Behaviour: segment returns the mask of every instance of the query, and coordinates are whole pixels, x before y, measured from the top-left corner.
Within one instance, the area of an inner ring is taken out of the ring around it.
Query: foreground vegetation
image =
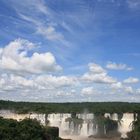
[[[41,125],[40,124],[37,120],[25,119],[21,121],[18,122],[18,121],[11,119],[5,119],[1,117],[0,120],[0,139],[3,140],[61,140],[61,138],[59,138],[59,129],[55,127],[45,127]]]
[[[21,102],[3,101],[1,99],[0,104],[0,109],[5,109],[14,110],[18,112],[19,113],[26,113],[30,112],[45,113],[45,114],[52,113],[72,113],[70,112],[82,113],[85,111],[87,111],[93,113],[123,113],[128,112],[135,113],[140,112],[140,103],[132,103],[114,102],[100,102],[102,103],[97,102],[93,102],[75,103],[44,103],[26,102]]]

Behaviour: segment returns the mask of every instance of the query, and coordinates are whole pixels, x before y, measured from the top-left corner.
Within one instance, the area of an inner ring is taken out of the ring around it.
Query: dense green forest
[[[117,113],[134,112],[140,112],[140,103],[134,103],[116,102],[92,102],[74,103],[45,103],[27,102],[21,102],[5,101],[1,100],[0,103],[0,109],[7,109],[14,110],[19,113],[26,113],[31,112],[44,113],[48,114],[49,113],[69,113],[74,112],[79,113],[83,113],[84,111],[92,113]]]
[[[1,117],[0,118],[0,139],[3,140],[61,140],[63,139],[59,138],[59,129],[56,127],[51,127],[39,125],[41,124],[36,120],[29,119],[25,119],[21,121],[18,122],[18,121],[11,119],[5,119]]]

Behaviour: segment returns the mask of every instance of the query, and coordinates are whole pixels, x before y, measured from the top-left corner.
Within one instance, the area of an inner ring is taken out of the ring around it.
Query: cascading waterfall
[[[40,114],[32,113],[34,114],[30,114],[29,118],[31,119],[35,119],[34,118],[38,120],[40,123],[44,125],[46,121],[45,118],[45,114]]]
[[[49,125],[52,126],[59,127],[59,135],[63,136],[65,133],[66,131],[67,133],[70,129],[70,132],[73,131],[74,127],[73,129],[73,124],[68,124],[70,123],[65,121],[67,117],[68,118],[71,117],[71,114],[48,114],[48,118],[47,118],[49,122]]]
[[[81,137],[86,137],[97,134],[99,130],[98,125],[93,121],[94,119],[94,114],[90,113],[86,114],[87,113],[80,114],[76,114],[76,119],[78,120],[80,119],[84,121],[81,123],[76,123],[71,120],[72,121],[66,121],[67,118],[71,118],[72,116],[72,115],[67,113],[47,114],[49,115],[43,114],[32,113],[28,114],[17,114],[11,111],[7,110],[1,110],[0,112],[0,116],[4,117],[5,118],[10,118],[18,120],[18,121],[23,119],[26,118],[37,119],[41,124],[45,125],[46,123],[46,118],[49,122],[49,125],[52,126],[59,127],[59,136],[62,137],[67,137],[71,138],[72,136]],[[119,118],[119,114],[115,113],[113,114],[105,113],[104,117],[108,117],[113,120],[120,121],[118,128],[118,130],[121,134],[121,137],[126,137],[126,133],[132,130],[132,123],[134,120],[134,114],[130,113],[125,113],[120,117]],[[106,133],[106,129],[104,126],[104,133]]]
[[[89,121],[87,125],[87,130],[88,128],[87,132],[88,130],[88,135],[94,135],[96,133],[96,129],[94,129],[94,126],[92,121]]]
[[[84,120],[84,122],[82,126],[80,135],[83,136],[88,136],[88,131],[87,127],[88,129],[87,124]]]
[[[14,111],[6,110],[0,110],[0,116],[8,119],[13,119],[18,120],[16,121],[22,120],[26,118],[29,118],[29,114],[19,114],[12,112]]]
[[[117,122],[118,118],[118,114],[116,113],[114,113],[110,115],[110,117],[112,120],[116,120]]]
[[[127,136],[127,132],[131,131],[132,129],[132,123],[134,120],[134,114],[130,113],[124,113],[123,115],[123,119],[122,117],[121,122],[119,126],[119,132],[121,133],[121,137],[126,138]]]

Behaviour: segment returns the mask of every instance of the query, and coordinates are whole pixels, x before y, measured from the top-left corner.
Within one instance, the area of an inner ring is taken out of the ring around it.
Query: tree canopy
[[[79,113],[83,113],[85,110],[91,113],[123,113],[127,112],[134,113],[140,112],[140,103],[135,103],[117,102],[91,102],[73,103],[45,103],[27,102],[19,102],[5,101],[1,100],[0,103],[0,109],[7,109],[16,111],[19,113],[26,113],[33,112],[49,114],[50,113],[70,113],[74,112]]]

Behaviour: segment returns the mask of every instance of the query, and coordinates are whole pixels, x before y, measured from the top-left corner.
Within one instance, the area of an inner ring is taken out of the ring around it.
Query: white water
[[[124,115],[123,113],[123,118],[121,120],[121,125],[119,125],[119,132],[121,132],[121,137],[123,137],[123,138],[127,137],[126,133],[132,130],[132,123],[134,120],[134,114],[129,113],[125,113]]]
[[[98,126],[97,126],[93,128],[93,124],[94,125],[92,120],[94,119],[94,114],[89,113],[87,114],[77,114],[76,116],[79,118],[83,119],[83,123],[82,126],[78,125],[74,126],[73,122],[70,123],[65,121],[67,117],[68,118],[71,117],[71,114],[48,114],[47,120],[49,120],[49,125],[59,127],[59,136],[63,138],[71,138],[77,140],[80,138],[80,140],[87,138],[88,138],[88,136],[96,134],[98,130]],[[46,115],[44,114],[38,114],[34,113],[26,114],[17,114],[8,110],[0,110],[0,116],[4,117],[5,118],[10,118],[18,120],[18,121],[24,119],[24,118],[28,118],[37,119],[41,124],[45,125],[46,119]],[[131,125],[134,120],[134,115],[130,113],[124,113],[122,118],[121,121],[121,126],[120,124],[118,130],[121,134],[121,137],[126,137],[126,133],[132,130],[132,125]],[[105,117],[109,117],[114,120],[118,120],[118,116],[115,112],[113,115],[111,115],[107,113],[106,112]]]

